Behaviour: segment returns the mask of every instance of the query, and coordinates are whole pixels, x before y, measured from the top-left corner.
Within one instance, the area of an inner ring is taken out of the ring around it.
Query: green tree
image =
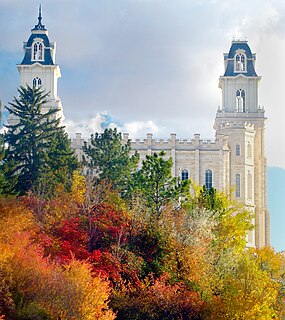
[[[173,163],[171,158],[164,160],[165,152],[163,151],[158,154],[156,152],[152,155],[147,155],[142,164],[142,168],[133,174],[133,179],[130,188],[130,193],[136,192],[141,193],[146,199],[150,207],[159,215],[162,207],[171,201],[179,205],[180,201],[188,195],[189,191],[189,180],[182,181],[178,178],[171,176],[171,168]]]
[[[4,137],[4,141],[9,145],[5,151],[4,161],[5,175],[10,187],[9,192],[14,192],[19,194],[23,194],[31,189],[42,192],[44,189],[44,195],[51,195],[52,191],[57,184],[62,184],[67,188],[73,171],[77,166],[77,162],[74,154],[71,149],[67,135],[64,131],[64,127],[60,126],[60,119],[55,116],[59,109],[51,108],[46,112],[42,112],[42,108],[48,101],[48,93],[44,93],[40,88],[31,87],[27,86],[18,88],[19,97],[14,99],[6,108],[15,119],[14,123],[7,125],[8,130]]]
[[[99,181],[106,180],[112,184],[114,188],[118,189],[123,195],[131,178],[131,174],[136,168],[138,163],[139,157],[137,153],[131,156],[130,157],[131,147],[131,143],[129,139],[125,144],[123,143],[121,133],[117,132],[117,128],[114,129],[107,129],[102,133],[95,133],[95,135],[91,135],[90,145],[85,142],[83,149],[86,156],[83,159],[84,164],[88,166],[93,172],[93,174],[97,182]]]
[[[3,163],[4,153],[4,137],[3,133],[0,133],[0,195],[1,193],[2,195],[5,184],[4,171]],[[1,130],[3,125],[2,122],[2,103],[0,100],[0,124]]]

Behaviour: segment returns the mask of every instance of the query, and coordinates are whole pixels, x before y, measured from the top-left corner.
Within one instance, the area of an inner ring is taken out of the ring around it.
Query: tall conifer
[[[64,127],[60,126],[60,119],[55,116],[59,109],[54,108],[50,108],[47,112],[43,112],[43,107],[48,101],[48,93],[44,93],[40,88],[26,86],[18,88],[19,97],[14,99],[6,108],[10,113],[14,119],[14,123],[7,125],[8,130],[4,138],[7,148],[5,151],[4,164],[6,168],[5,174],[10,186],[10,191],[22,194],[32,189],[36,191],[40,189],[45,191],[45,195],[50,195],[53,189],[56,184],[62,184],[67,187],[73,170],[77,167],[77,162],[70,146],[70,142],[64,130]]]

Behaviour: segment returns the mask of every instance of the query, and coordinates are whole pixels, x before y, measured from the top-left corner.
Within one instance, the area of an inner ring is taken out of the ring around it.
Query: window
[[[188,170],[184,169],[183,171],[182,169],[181,175],[181,179],[184,180],[188,180],[189,176]]]
[[[41,78],[37,77],[36,76],[33,80],[33,87],[37,88],[41,86],[42,85],[42,81]]]
[[[245,112],[245,91],[242,89],[240,89],[236,91],[236,111],[239,112]]]
[[[250,142],[248,142],[247,147],[247,158],[250,159],[251,159],[252,155],[252,150]]]
[[[236,156],[240,156],[241,154],[240,150],[240,146],[238,143],[236,146]]]
[[[212,180],[212,175],[213,177],[212,170],[208,169],[207,169],[205,173],[205,185],[207,189],[207,190],[211,189],[213,185]]]
[[[242,72],[246,71],[246,59],[245,55],[240,53],[235,56],[235,71],[238,72]]]
[[[240,174],[236,174],[236,197],[240,197]]]
[[[34,41],[33,47],[33,51],[32,56],[34,61],[41,61],[43,60],[44,50],[43,50],[44,48],[43,43],[39,41],[35,42]]]
[[[248,172],[248,199],[252,199],[252,176],[250,172]]]

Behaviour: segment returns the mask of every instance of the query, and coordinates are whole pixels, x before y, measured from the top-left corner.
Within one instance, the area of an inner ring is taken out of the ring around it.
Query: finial
[[[38,23],[39,24],[41,24],[42,17],[41,14],[41,5],[40,3],[39,10]]]
[[[39,6],[39,12],[38,19],[38,23],[33,30],[46,30],[44,25],[42,25],[42,8],[40,4]]]

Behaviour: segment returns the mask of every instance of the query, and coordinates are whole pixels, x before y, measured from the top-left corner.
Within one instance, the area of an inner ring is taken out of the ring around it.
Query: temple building
[[[254,230],[249,232],[247,239],[248,246],[260,248],[270,244],[270,219],[267,204],[267,184],[266,163],[264,143],[266,112],[258,105],[258,88],[261,77],[257,75],[255,68],[256,55],[252,53],[247,41],[232,41],[229,52],[224,54],[224,73],[219,79],[219,87],[222,92],[222,103],[216,114],[214,122],[215,139],[201,139],[199,134],[195,134],[193,138],[187,139],[178,139],[175,133],[171,133],[169,139],[155,139],[150,132],[145,139],[137,139],[132,141],[132,150],[138,152],[142,161],[146,156],[165,150],[166,158],[172,157],[173,161],[172,174],[183,179],[190,179],[197,184],[223,191],[235,190],[233,196],[246,206],[253,214]],[[54,43],[49,41],[48,32],[42,22],[41,10],[40,9],[37,25],[31,30],[31,34],[27,42],[24,42],[24,57],[22,63],[17,66],[20,76],[20,86],[41,86],[46,92],[50,92],[50,100],[44,109],[53,108],[59,108],[58,116],[63,116],[61,103],[57,91],[57,83],[60,76],[59,66],[55,62],[56,47]],[[72,145],[78,156],[81,157],[84,140],[79,132],[72,141]],[[125,132],[123,136],[124,142],[130,137]]]

